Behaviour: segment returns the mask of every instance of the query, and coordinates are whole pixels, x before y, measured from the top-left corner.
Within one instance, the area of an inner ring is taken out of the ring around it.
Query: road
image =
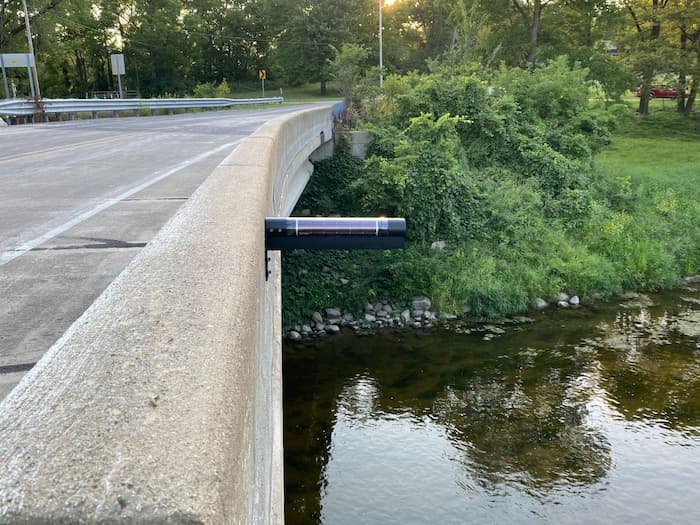
[[[212,112],[145,118],[125,118],[0,128],[0,298],[0,401],[21,378],[127,265],[225,157],[246,137],[270,119],[300,109],[291,107],[278,107],[267,109]]]

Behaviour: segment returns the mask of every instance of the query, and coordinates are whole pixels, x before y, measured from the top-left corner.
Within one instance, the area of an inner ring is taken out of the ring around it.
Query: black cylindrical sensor
[[[304,249],[318,250],[337,249],[394,249],[404,247],[406,229],[405,218],[360,218],[276,217],[267,217],[265,221],[265,241],[267,250],[281,250]]]

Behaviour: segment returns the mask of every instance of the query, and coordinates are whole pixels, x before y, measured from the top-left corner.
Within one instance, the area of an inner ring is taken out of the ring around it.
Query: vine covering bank
[[[408,231],[407,248],[393,252],[299,252],[284,254],[284,325],[306,324],[313,313],[332,307],[364,317],[368,301],[405,312],[418,297],[430,298],[432,313],[493,319],[526,311],[538,304],[557,302],[561,293],[584,302],[630,290],[656,289],[676,285],[682,276],[696,274],[700,268],[700,214],[696,196],[669,185],[640,184],[633,177],[597,168],[596,154],[615,140],[615,127],[634,119],[627,106],[596,104],[584,70],[561,59],[532,71],[513,69],[493,73],[473,72],[456,75],[448,71],[388,78],[382,97],[365,97],[354,105],[364,126],[375,136],[367,160],[354,159],[342,139],[333,158],[320,162],[294,214],[383,216],[406,216]]]

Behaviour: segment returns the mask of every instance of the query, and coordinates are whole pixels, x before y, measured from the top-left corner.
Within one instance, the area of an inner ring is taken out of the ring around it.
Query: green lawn
[[[608,174],[618,176],[628,176],[633,183],[667,186],[688,197],[695,196],[700,203],[700,134],[695,130],[697,116],[687,117],[677,114],[669,104],[669,109],[663,110],[655,107],[650,115],[642,118],[636,115],[630,115],[623,119],[619,128],[613,137],[612,144],[599,154],[596,159],[598,167]]]
[[[281,87],[281,93],[285,100],[285,104],[291,104],[321,102],[340,100],[340,96],[337,90],[332,83],[328,83],[327,94],[322,96],[320,93],[320,85],[317,83],[294,87]],[[257,89],[251,90],[251,88],[239,90],[233,89],[231,94],[232,98],[254,98],[262,96],[261,85]],[[265,97],[271,97],[280,96],[280,87],[270,84],[266,84]]]

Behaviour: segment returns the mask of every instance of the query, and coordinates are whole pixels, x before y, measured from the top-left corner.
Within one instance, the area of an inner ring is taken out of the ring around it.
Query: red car
[[[652,85],[650,91],[650,98],[669,99],[675,99],[678,95],[677,90],[667,85]],[[638,89],[634,92],[636,97],[641,97],[641,91],[642,90]],[[687,93],[684,93],[684,98],[687,98]]]

